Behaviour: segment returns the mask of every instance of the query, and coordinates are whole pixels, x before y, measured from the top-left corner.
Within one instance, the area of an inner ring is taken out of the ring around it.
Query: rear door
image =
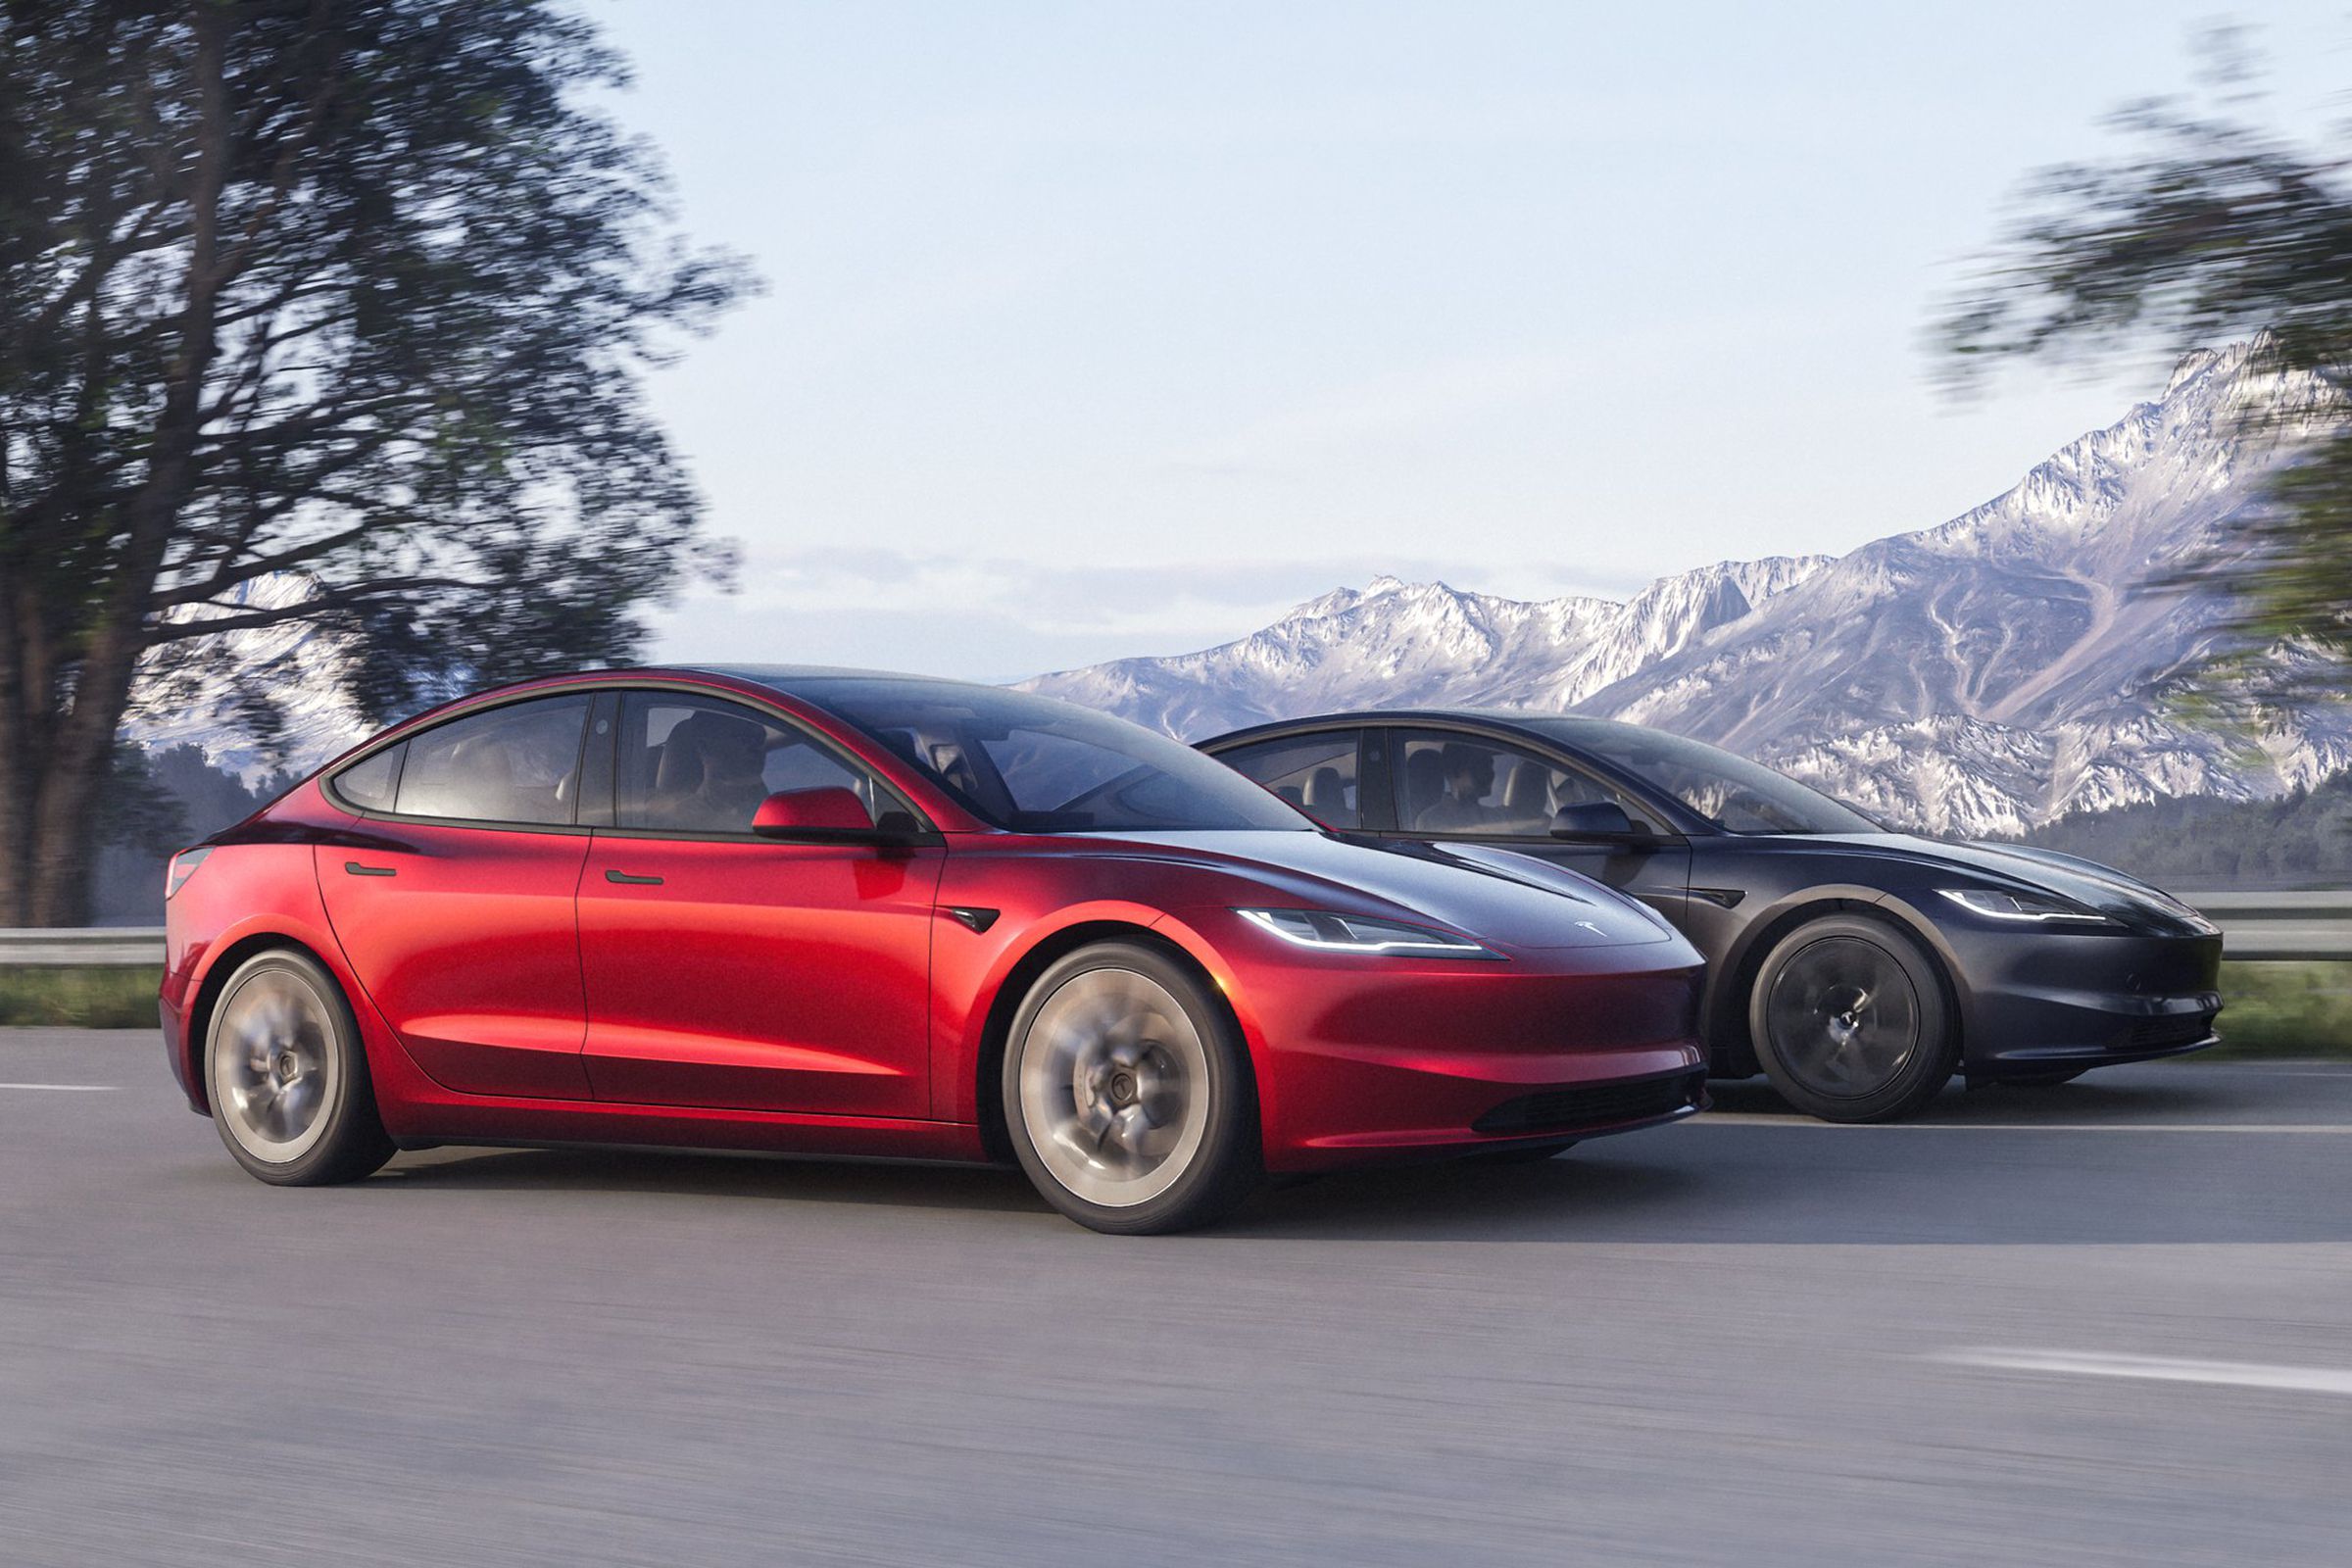
[[[941,849],[794,844],[760,840],[749,831],[758,803],[772,791],[838,785],[856,790],[870,811],[905,808],[882,782],[818,737],[772,715],[716,698],[666,691],[628,692],[620,706],[611,827],[599,828],[579,889],[579,941],[588,1000],[587,1072],[598,1098],[631,1102],[918,1118],[929,1111],[930,952]]]
[[[332,928],[365,991],[423,1072],[447,1088],[472,1094],[582,1100],[590,1093],[580,1056],[586,1022],[573,906],[590,836],[573,821],[589,695],[569,695],[507,704],[451,720],[364,759],[327,781],[328,796],[362,818],[349,844],[316,851],[319,883]]]

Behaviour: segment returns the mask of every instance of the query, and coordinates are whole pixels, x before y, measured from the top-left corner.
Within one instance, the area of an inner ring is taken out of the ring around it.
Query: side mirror
[[[828,786],[771,793],[759,805],[752,823],[753,832],[761,837],[785,842],[833,843],[883,843],[905,836],[877,828],[858,795],[844,786]]]
[[[1654,843],[1654,834],[1636,825],[1622,807],[1612,802],[1598,802],[1564,807],[1556,812],[1548,833],[1555,839],[1635,845]]]

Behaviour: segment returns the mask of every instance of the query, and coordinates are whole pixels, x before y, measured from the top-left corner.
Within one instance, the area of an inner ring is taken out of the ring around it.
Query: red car
[[[1703,1105],[1697,954],[1654,913],[1575,874],[1528,864],[1510,872],[1348,845],[1242,776],[1165,737],[1078,707],[990,687],[910,677],[767,667],[610,671],[546,680],[455,702],[369,740],[238,826],[173,858],[161,1012],[172,1071],[247,1171],[278,1185],[352,1181],[407,1147],[583,1142],[974,1161],[1015,1158],[1052,1204],[1088,1227],[1139,1234],[1200,1224],[1228,1210],[1264,1175],[1420,1155],[1547,1155],[1577,1139],[1674,1120]]]

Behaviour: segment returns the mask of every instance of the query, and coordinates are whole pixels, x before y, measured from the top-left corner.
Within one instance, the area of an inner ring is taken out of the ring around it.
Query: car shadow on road
[[[1302,1241],[1927,1246],[2352,1242],[2352,1201],[2339,1178],[2352,1138],[2228,1130],[2214,1117],[2248,1112],[2213,1084],[2157,1082],[2061,1091],[1984,1091],[1944,1096],[1919,1123],[1891,1128],[1838,1128],[1793,1114],[1761,1086],[1722,1085],[1716,1101],[1728,1117],[1592,1142],[1552,1161],[1531,1165],[1435,1164],[1342,1173],[1269,1188],[1200,1242]],[[1016,1170],[586,1149],[501,1151],[451,1149],[404,1156],[367,1187],[418,1194],[517,1190],[735,1199],[792,1205],[857,1204],[965,1213],[1065,1231]],[[2167,1130],[2167,1119],[2222,1130]]]
[[[818,1203],[845,1203],[1006,1213],[1051,1213],[1018,1171],[1008,1169],[714,1152],[581,1147],[555,1149],[444,1149],[402,1156],[367,1184],[370,1189],[397,1188],[417,1193],[460,1191],[566,1191]]]

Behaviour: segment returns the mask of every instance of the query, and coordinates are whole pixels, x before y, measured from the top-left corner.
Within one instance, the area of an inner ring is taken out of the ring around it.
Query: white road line
[[[2352,1396],[2352,1371],[2255,1363],[2101,1353],[1984,1348],[1949,1350],[1929,1358],[1946,1363],[1987,1369],[2027,1371]]]
[[[104,1084],[48,1083],[26,1082],[0,1082],[0,1091],[110,1092],[115,1091],[119,1086]]]
[[[1822,1122],[1803,1116],[1711,1111],[1692,1119],[1692,1125],[1778,1127],[1846,1132],[1879,1131],[2124,1132],[2304,1134],[2352,1135],[2352,1124],[2205,1123],[2129,1123],[2125,1122],[2036,1123],[1904,1122],[1844,1124]]]

